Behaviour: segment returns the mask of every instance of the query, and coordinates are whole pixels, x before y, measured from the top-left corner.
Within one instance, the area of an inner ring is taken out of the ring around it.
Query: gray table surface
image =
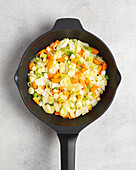
[[[24,0],[20,1],[16,0],[12,1],[8,0],[0,0],[0,81],[0,166],[0,170],[60,170],[60,161],[59,142],[55,132],[32,115],[23,104],[16,86],[13,80],[13,76],[16,70],[22,55],[29,44],[36,38],[45,32],[51,29],[56,19],[64,17],[74,17],[80,19],[84,28],[101,38],[108,46],[112,52],[119,68],[122,74],[122,81],[119,87],[115,98],[111,106],[102,117],[82,131],[79,136],[77,141],[76,156],[76,170],[136,170],[136,59],[135,55],[136,45],[136,0],[115,0],[111,1],[107,0],[102,1],[100,0],[80,0],[76,1],[70,0],[53,0],[49,1],[45,0]]]

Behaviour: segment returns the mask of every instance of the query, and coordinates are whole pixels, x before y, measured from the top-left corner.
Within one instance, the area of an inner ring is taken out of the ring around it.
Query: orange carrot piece
[[[86,65],[83,63],[82,62],[81,66],[86,69],[87,69]]]
[[[91,108],[90,106],[88,110],[92,110],[92,106]]]
[[[91,47],[92,53],[94,54],[98,54],[99,52],[99,50],[95,49],[97,48]]]
[[[34,64],[35,63],[31,62],[29,64],[29,70],[32,70],[32,68]]]
[[[60,101],[57,101],[58,104],[61,104]]]
[[[79,99],[81,99],[82,96],[80,95],[82,94],[78,94],[77,97]]]
[[[60,79],[53,78],[51,79],[53,83],[59,83],[60,81]]]
[[[53,78],[55,74],[48,74],[49,79],[50,78]]]
[[[40,103],[38,99],[34,97],[31,99],[33,99],[35,103],[39,104]]]
[[[53,50],[54,49],[50,46],[47,46],[45,49],[47,54],[47,52],[52,52]]]
[[[84,52],[81,48],[81,51],[77,53],[81,56],[83,56]]]
[[[78,82],[79,81],[75,79],[71,79],[71,81],[73,84],[77,84]]]
[[[61,116],[64,118],[68,118],[69,117],[69,113],[68,112],[65,116]]]
[[[55,60],[58,62],[62,62],[65,61],[65,57],[62,57]]]
[[[47,55],[48,59],[49,60],[53,60],[53,55],[52,55],[48,53]]]
[[[84,72],[87,70],[84,68],[83,68],[79,71]]]
[[[42,49],[42,50],[38,52],[38,55],[41,55],[43,53],[47,53],[46,49]]]
[[[38,87],[35,82],[34,80],[32,83],[32,87],[35,89],[39,88]]]
[[[62,85],[60,88],[60,91],[64,91],[64,87]]]
[[[60,42],[61,41],[57,40],[53,43],[52,48],[54,49]]]
[[[98,74],[101,74],[102,69],[102,65],[99,65],[98,68]]]
[[[100,65],[101,63],[102,62],[96,59],[93,59],[93,61],[96,65]]]
[[[71,59],[71,62],[75,64],[77,64],[77,61],[75,59]]]
[[[75,75],[77,76],[81,76],[81,72],[76,72]]]
[[[59,112],[55,112],[54,114],[56,115],[60,115]]]
[[[86,86],[87,85],[89,84],[89,79],[85,79]]]
[[[92,91],[90,92],[93,92],[99,88],[99,86],[97,85],[93,85],[90,90]]]
[[[69,114],[68,118],[71,119],[75,119]],[[76,117],[75,116],[75,118],[76,118]]]
[[[59,78],[60,77],[60,73],[58,71],[54,76],[54,78]]]
[[[44,90],[45,90],[45,86],[44,85],[40,88]]]
[[[105,71],[107,68],[107,63],[105,62],[103,62],[102,67],[102,71]]]
[[[47,65],[48,68],[50,68],[53,63],[52,60],[50,60]]]

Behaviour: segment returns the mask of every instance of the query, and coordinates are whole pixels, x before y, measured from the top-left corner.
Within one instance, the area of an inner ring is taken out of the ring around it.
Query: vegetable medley
[[[107,84],[108,75],[106,75],[107,64],[102,58],[98,56],[99,51],[94,48],[89,46],[88,44],[76,39],[70,39],[66,38],[61,41],[57,40],[36,54],[36,55],[29,64],[28,83],[27,83],[29,87],[28,92],[33,95],[33,99],[35,103],[42,107],[46,113],[58,115],[62,116],[63,118],[67,118],[71,119],[76,118],[87,113],[101,100],[100,95],[105,91],[105,87]]]

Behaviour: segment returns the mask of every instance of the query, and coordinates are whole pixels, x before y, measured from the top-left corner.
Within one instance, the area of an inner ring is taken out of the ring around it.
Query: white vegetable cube
[[[65,116],[67,115],[68,111],[64,108],[62,108],[60,112],[60,115],[64,117]]]
[[[34,90],[31,86],[28,90],[29,94],[33,94],[34,92]]]
[[[43,108],[45,111],[46,112],[50,114],[53,114],[54,112],[54,107],[50,106],[52,105],[47,104],[42,106],[44,107]]]
[[[61,105],[56,102],[54,103],[54,107],[57,113],[58,111],[59,113],[61,106]]]
[[[82,106],[82,102],[79,100],[76,104],[77,109],[78,108],[81,108]]]

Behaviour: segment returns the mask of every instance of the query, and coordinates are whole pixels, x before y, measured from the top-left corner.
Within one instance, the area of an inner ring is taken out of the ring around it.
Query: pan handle
[[[78,134],[58,134],[59,140],[60,140],[61,152],[61,170],[75,170],[75,150],[76,142]]]
[[[63,18],[56,20],[56,21],[54,25],[52,30],[54,31],[55,30],[70,29],[82,30],[83,31],[84,30],[82,26],[80,21],[78,19],[72,18]]]

